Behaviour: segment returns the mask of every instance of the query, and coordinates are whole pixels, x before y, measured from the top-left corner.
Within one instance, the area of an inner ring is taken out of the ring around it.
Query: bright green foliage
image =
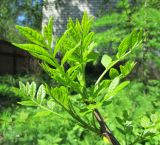
[[[33,144],[33,143],[42,145],[47,144],[55,144],[59,145],[64,144],[64,145],[75,144],[81,144],[79,145],[89,144],[104,145],[103,141],[98,137],[88,133],[88,131],[79,126],[74,123],[71,123],[70,120],[60,120],[58,116],[53,115],[47,111],[43,111],[42,109],[38,108],[24,107],[15,105],[9,108],[1,109],[0,116],[0,127],[1,125],[0,131],[1,133],[0,144]],[[152,82],[148,87],[148,93],[146,94],[143,93],[144,88],[147,88],[142,83],[135,81],[130,84],[127,88],[122,91],[113,99],[112,103],[105,105],[100,111],[105,114],[105,119],[112,127],[112,129],[120,142],[120,143],[125,145],[125,135],[127,138],[127,143],[130,144],[134,142],[139,136],[139,140],[142,133],[142,132],[146,132],[146,137],[140,138],[144,141],[140,141],[139,145],[144,143],[149,144],[159,145],[160,135],[154,136],[148,136],[152,134],[147,132],[149,128],[144,129],[141,125],[141,120],[145,115],[150,121],[150,127],[152,127],[151,132],[156,131],[155,135],[159,133],[160,129],[160,121],[155,127],[153,122],[157,122],[159,118],[160,113],[159,104],[159,94],[160,92],[159,87],[160,83],[157,81]],[[62,110],[52,101],[48,101],[46,104],[59,113],[63,113],[63,117],[67,113]],[[122,116],[125,109],[129,113],[124,113],[126,118],[127,114],[129,115],[127,119]],[[0,86],[0,90],[4,89]],[[126,126],[125,130],[123,126]],[[8,96],[8,94],[5,95]]]
[[[60,119],[59,116],[55,115],[48,111],[38,107],[29,107],[25,106],[23,107],[17,104],[13,104],[8,107],[3,107],[3,103],[2,96],[6,92],[5,98],[12,94],[7,92],[12,88],[0,85],[0,96],[1,101],[0,112],[0,132],[1,136],[0,140],[0,144],[5,144],[9,145],[16,144],[23,144],[27,145],[34,144],[42,145],[49,144],[59,145],[63,144],[65,145],[76,144],[85,145],[83,144],[92,145],[92,144],[99,145],[105,145],[101,138],[96,136],[96,134],[88,133],[88,130],[79,126],[74,122],[72,124],[72,120]],[[134,143],[140,145],[144,144],[159,145],[160,137],[160,121],[158,121],[160,117],[160,105],[159,107],[160,99],[159,101],[160,88],[159,90],[160,85],[159,81],[149,81],[149,85],[147,86],[148,93],[144,93],[144,89],[146,89],[146,87],[142,82],[134,81],[127,86],[127,87],[117,94],[118,95],[111,100],[113,102],[109,101],[101,108],[98,110],[103,113],[105,119],[122,145],[126,145],[126,141],[129,145],[133,145],[133,142],[137,141],[139,143]],[[47,98],[48,96],[45,97],[47,100],[42,103],[43,106],[45,103],[45,107],[49,108],[60,114],[63,114],[63,117],[68,116],[66,112],[60,106],[56,105],[52,98]],[[0,81],[4,80],[5,81],[10,80],[9,84],[15,78],[7,77],[1,77]],[[32,80],[32,78],[22,78],[22,77],[18,79],[25,81],[28,80]],[[144,128],[144,122],[148,122],[149,118],[149,126],[146,128]],[[103,83],[105,87],[109,82],[105,81],[106,82]],[[21,100],[27,100],[26,96]],[[75,100],[79,97],[75,95]],[[14,98],[12,95],[12,99]]]
[[[159,99],[159,81],[149,81],[148,87],[147,85],[148,92],[144,94],[144,90],[146,87],[144,84],[137,81],[133,83],[126,89],[119,94],[118,94],[117,98],[113,98],[113,103],[108,106],[106,106],[106,110],[108,110],[108,112],[113,112],[113,113],[110,117],[110,122],[114,122],[114,118],[116,118],[117,125],[116,127],[118,132],[119,140],[122,144],[126,144],[126,143],[130,145],[139,143],[140,144],[153,144],[158,145],[160,140],[160,118]],[[115,113],[114,110],[118,110]]]
[[[159,33],[160,29],[159,27],[160,23],[160,13],[159,0],[143,0],[139,1],[133,0],[132,1],[128,0],[120,0],[116,2],[115,7],[106,12],[105,13],[105,9],[103,12],[103,16],[101,16],[94,22],[93,29],[97,32],[94,38],[94,39],[97,43],[99,49],[102,53],[105,51],[108,53],[112,54],[116,52],[117,47],[120,42],[121,42],[123,38],[125,40],[119,45],[118,49],[122,49],[121,50],[117,55],[117,57],[125,52],[125,49],[130,45],[126,45],[125,47],[125,42],[129,41],[130,38],[125,36],[133,30],[131,29],[138,28],[142,30],[143,30],[143,39],[144,37],[142,44],[141,49],[135,49],[135,52],[131,55],[135,60],[135,57],[138,61],[137,76],[143,80],[149,78],[149,77],[153,78],[153,76],[159,79],[159,75],[160,69],[159,53],[160,41]],[[111,1],[105,1],[110,5]],[[139,38],[133,37],[137,40]],[[151,71],[155,70],[154,73]],[[132,41],[137,41],[133,39]]]
[[[56,43],[54,47],[52,45],[51,40],[53,40],[52,31],[52,17],[48,25],[43,27],[41,38],[39,43],[37,43],[37,37],[39,34],[30,28],[22,27],[16,27],[21,30],[19,31],[23,34],[35,44],[13,44],[22,49],[28,51],[32,55],[41,60],[40,64],[43,69],[57,82],[57,87],[53,88],[53,87],[46,84],[45,86],[41,85],[37,90],[34,82],[25,84],[20,83],[20,91],[22,90],[25,95],[29,96],[29,99],[18,103],[25,105],[31,106],[35,105],[60,117],[64,118],[54,111],[54,108],[48,106],[47,104],[55,103],[59,105],[70,115],[68,118],[86,129],[94,132],[100,134],[100,130],[96,127],[94,118],[91,117],[94,110],[103,106],[112,98],[122,89],[129,83],[128,81],[122,82],[121,79],[125,77],[132,69],[134,62],[128,63],[123,67],[122,72],[118,73],[117,72],[114,78],[112,73],[111,81],[110,79],[102,79],[110,69],[116,64],[120,61],[125,59],[131,52],[140,42],[142,33],[141,31],[133,31],[121,44],[118,50],[117,57],[112,58],[105,54],[102,58],[102,64],[105,68],[104,72],[100,75],[95,84],[88,86],[86,80],[85,72],[86,64],[89,62],[96,60],[97,55],[94,51],[95,43],[93,40],[94,33],[89,30],[93,21],[93,18],[89,17],[85,12],[83,16],[81,23],[77,19],[75,23],[70,18],[67,25],[67,29],[61,37]],[[57,59],[57,54],[62,54],[62,59],[60,60]],[[44,47],[42,47],[42,38],[44,41]],[[28,38],[29,35],[33,35],[31,37],[32,39]],[[44,115],[44,113],[39,113]]]

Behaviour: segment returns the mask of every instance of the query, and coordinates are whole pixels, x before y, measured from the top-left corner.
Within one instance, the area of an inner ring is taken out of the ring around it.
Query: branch
[[[98,122],[100,126],[101,135],[107,138],[112,144],[113,145],[120,145],[120,144],[114,136],[110,130],[107,125],[104,121],[104,120],[101,115],[97,109],[94,109],[94,115]]]

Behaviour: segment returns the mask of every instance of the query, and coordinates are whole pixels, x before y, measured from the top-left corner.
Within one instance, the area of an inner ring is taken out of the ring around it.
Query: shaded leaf
[[[111,79],[113,79],[118,76],[119,76],[119,73],[117,69],[113,68],[111,68],[109,72],[109,75]]]

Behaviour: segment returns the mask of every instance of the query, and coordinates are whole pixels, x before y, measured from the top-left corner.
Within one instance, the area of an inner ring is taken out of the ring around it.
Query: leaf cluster
[[[44,71],[48,73],[52,79],[54,79],[57,83],[56,87],[45,85],[41,85],[37,91],[35,82],[23,84],[24,83],[20,82],[20,89],[28,98],[28,100],[26,101],[19,102],[20,104],[28,106],[38,106],[50,112],[63,118],[65,118],[53,111],[53,108],[49,108],[46,104],[50,101],[59,105],[70,115],[72,121],[87,129],[99,134],[100,132],[99,128],[96,125],[94,117],[91,117],[94,110],[103,106],[113,97],[129,83],[128,81],[121,82],[132,70],[135,63],[131,61],[120,67],[120,72],[112,67],[120,61],[124,60],[141,41],[142,31],[135,30],[130,34],[123,40],[118,48],[117,55],[113,58],[112,58],[106,54],[102,56],[101,62],[104,67],[104,72],[100,75],[95,84],[87,86],[85,71],[86,65],[88,62],[95,61],[97,57],[97,53],[93,50],[97,44],[93,40],[94,33],[90,29],[94,18],[88,16],[85,12],[80,23],[80,21],[77,18],[75,22],[70,18],[67,25],[67,29],[61,37],[56,41],[53,47],[53,18],[50,19],[47,25],[43,27],[41,34],[33,29],[27,27],[17,26],[18,31],[33,43],[27,44],[20,44],[12,43],[16,46],[28,52],[36,58],[40,60],[40,64]],[[110,79],[103,79],[108,70],[110,75]],[[60,53],[62,57],[61,59],[57,59],[57,57]]]

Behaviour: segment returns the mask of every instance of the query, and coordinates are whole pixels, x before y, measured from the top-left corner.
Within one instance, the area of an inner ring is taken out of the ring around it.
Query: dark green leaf
[[[118,76],[119,76],[119,72],[114,68],[111,68],[109,72],[109,75],[111,79],[113,79]]]

